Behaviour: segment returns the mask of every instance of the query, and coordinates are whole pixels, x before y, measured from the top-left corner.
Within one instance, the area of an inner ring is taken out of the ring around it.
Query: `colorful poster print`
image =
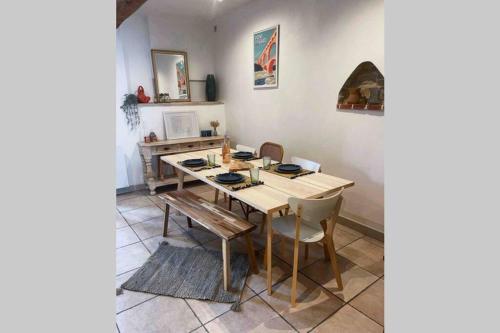
[[[254,88],[266,88],[277,87],[278,83],[278,67],[279,35],[279,25],[254,33],[253,37],[254,55],[253,53],[254,67]]]
[[[184,61],[180,61],[176,63],[177,81],[179,92],[179,98],[187,98],[187,93],[186,76],[186,72],[184,64]]]

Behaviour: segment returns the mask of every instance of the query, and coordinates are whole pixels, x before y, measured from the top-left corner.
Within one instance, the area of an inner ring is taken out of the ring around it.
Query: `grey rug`
[[[231,253],[231,290],[226,292],[223,287],[223,265],[221,252],[211,250],[187,248],[171,246],[167,242],[163,242],[138,271],[121,286],[123,289],[182,298],[200,299],[226,303],[233,303],[232,310],[238,311],[241,296],[249,267],[247,255],[243,254]]]

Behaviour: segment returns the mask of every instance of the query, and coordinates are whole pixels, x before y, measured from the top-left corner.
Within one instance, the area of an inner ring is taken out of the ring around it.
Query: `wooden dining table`
[[[315,173],[302,176],[292,179],[265,171],[261,169],[259,173],[259,180],[263,181],[263,184],[242,189],[236,191],[232,191],[210,179],[206,176],[214,176],[220,173],[228,172],[230,164],[222,163],[221,149],[217,148],[162,156],[161,160],[175,168],[178,176],[178,189],[182,189],[184,184],[184,176],[188,174],[215,188],[217,193],[224,192],[263,213],[263,221],[266,225],[267,230],[266,249],[266,255],[267,291],[270,296],[272,292],[272,221],[273,213],[289,208],[287,199],[291,197],[306,198],[320,198],[336,192],[343,188],[354,186],[354,181],[344,179],[323,173]],[[222,167],[196,171],[187,168],[178,163],[187,159],[200,158],[207,159],[208,153],[214,153],[216,157],[216,163]],[[257,167],[263,167],[263,159],[261,159],[247,161]],[[249,177],[249,171],[237,171],[243,175]]]

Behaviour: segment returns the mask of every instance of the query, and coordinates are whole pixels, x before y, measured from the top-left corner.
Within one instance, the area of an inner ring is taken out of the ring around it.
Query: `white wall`
[[[149,130],[154,130],[158,136],[163,137],[163,130],[162,111],[196,110],[199,117],[200,129],[210,129],[208,121],[218,119],[221,123],[220,134],[225,132],[225,121],[224,106],[168,107],[169,108],[145,107],[140,109],[143,122],[141,126],[133,132],[128,129],[123,112],[120,108],[125,93],[136,93],[138,85],[143,85],[146,95],[154,97],[152,61],[151,63],[151,48],[188,51],[188,58],[189,74],[191,79],[200,79],[205,78],[207,73],[214,73],[213,52],[213,28],[211,23],[192,19],[148,16],[140,9],[126,20],[117,30],[117,39],[116,62],[117,66],[116,101],[116,141],[117,149],[123,152],[126,166],[117,165],[117,189],[125,183],[125,177],[130,186],[144,184],[142,165],[137,144]],[[196,83],[191,85],[193,100],[205,100],[204,84]]]
[[[232,141],[257,147],[264,141],[274,141],[284,145],[286,159],[293,155],[315,160],[321,163],[323,172],[356,181],[356,185],[346,191],[342,215],[380,230],[383,229],[384,217],[383,116],[379,113],[343,112],[336,110],[337,95],[344,82],[359,63],[370,60],[384,73],[384,16],[382,0],[324,0],[312,1],[290,0],[256,0],[217,19],[217,26],[215,54],[215,72],[219,85],[219,94],[226,106],[228,133],[232,136]],[[280,51],[279,89],[257,90],[252,89],[252,33],[280,23]]]

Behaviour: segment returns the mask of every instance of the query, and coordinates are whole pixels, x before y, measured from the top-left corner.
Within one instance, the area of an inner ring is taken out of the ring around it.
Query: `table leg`
[[[216,204],[218,203],[219,193],[219,189],[215,189],[214,203]]]
[[[229,241],[224,239],[222,241],[223,267],[223,276],[224,290],[228,291],[230,289],[231,285],[231,279],[230,258],[230,248]]]
[[[177,190],[181,190],[183,189],[185,173],[184,171],[177,169],[176,169],[178,177],[178,183]]]
[[[272,291],[272,225],[271,227],[272,219],[272,213],[268,213],[267,215],[266,213],[267,234],[266,251],[266,258],[267,280],[267,291],[268,295],[271,295]]]
[[[255,252],[253,246],[252,238],[251,237],[248,233],[244,235],[247,245],[247,250],[250,263],[250,265],[255,275],[259,273],[259,271],[255,256]]]

